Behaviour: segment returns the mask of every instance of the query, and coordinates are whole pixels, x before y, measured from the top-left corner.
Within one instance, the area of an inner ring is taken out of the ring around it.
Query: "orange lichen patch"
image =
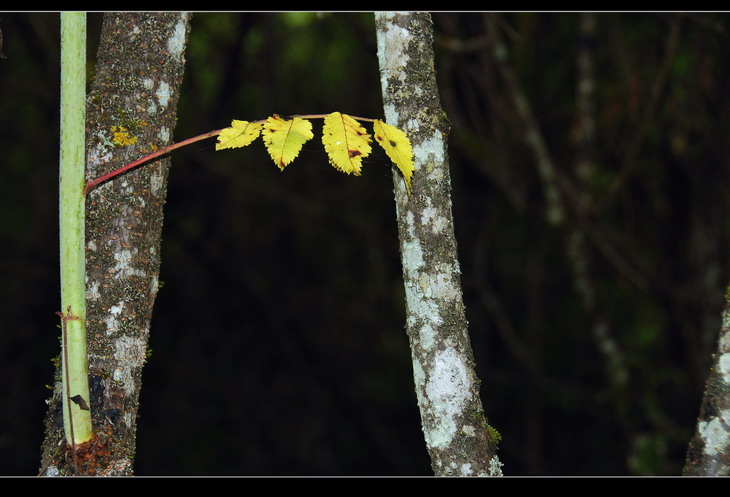
[[[112,126],[111,130],[113,134],[112,141],[115,145],[121,146],[132,145],[137,142],[137,137],[132,137],[129,133],[125,127],[119,126]]]
[[[111,449],[110,441],[112,434],[112,430],[111,426],[105,426],[97,430],[94,435],[89,441],[72,448],[67,444],[65,448],[65,457],[68,463],[69,473],[73,472],[75,475],[92,476],[100,476],[107,472],[108,467],[113,455]]]

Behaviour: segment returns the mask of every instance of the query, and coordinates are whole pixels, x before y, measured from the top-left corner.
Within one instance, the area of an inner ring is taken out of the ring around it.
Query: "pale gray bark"
[[[683,474],[689,476],[730,476],[730,398],[728,394],[730,390],[730,288],[726,294],[725,308],[723,314],[721,330],[708,379],[706,383],[705,391],[695,432],[689,446]]]
[[[170,158],[164,158],[122,175],[90,192],[86,199],[87,222],[86,228],[87,332],[92,416],[95,436],[84,454],[77,454],[78,465],[69,464],[70,457],[64,453],[61,429],[57,423],[60,406],[60,387],[57,381],[47,414],[41,473],[47,475],[80,474],[101,475],[132,475],[136,443],[136,421],[142,369],[145,362],[152,310],[158,288],[161,232]],[[184,65],[184,56],[190,17],[188,13],[105,13],[95,77],[87,103],[87,180],[95,178],[171,143],[176,117],[176,108]],[[128,133],[126,141],[114,132]]]
[[[447,148],[448,122],[442,110],[435,77],[431,16],[426,13],[401,13],[377,12],[376,17],[378,55],[386,121],[406,132],[413,146],[415,165],[411,197],[407,193],[401,175],[394,173],[396,206],[407,308],[407,331],[412,353],[415,385],[427,449],[431,457],[433,472],[438,475],[501,475],[501,464],[496,454],[496,433],[487,423],[479,393],[480,382],[476,375],[465,315],[451,208],[451,191]]]

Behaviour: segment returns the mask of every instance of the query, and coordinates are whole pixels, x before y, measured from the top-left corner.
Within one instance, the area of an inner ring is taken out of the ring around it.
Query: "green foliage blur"
[[[596,14],[594,34],[580,35],[581,14],[504,13],[498,17],[510,62],[561,177],[588,201],[567,197],[568,217],[560,227],[547,224],[544,188],[505,83],[490,56],[484,13],[434,13],[436,65],[444,108],[452,123],[450,150],[455,224],[467,314],[486,415],[502,436],[500,455],[506,475],[676,475],[681,472],[720,323],[724,289],[730,279],[728,100],[724,93],[730,74],[727,14]],[[141,398],[136,465],[138,475],[430,475],[431,470],[420,427],[407,338],[391,168],[384,154],[369,156],[360,177],[343,175],[329,166],[315,121],[315,137],[288,168],[279,172],[259,142],[240,150],[215,151],[212,139],[173,152],[165,218],[161,280]],[[43,418],[59,346],[57,204],[59,62],[58,13],[0,13],[4,59],[0,57],[1,181],[2,310],[5,324],[0,340],[0,384],[5,396],[0,418],[0,475],[32,475],[38,471]],[[193,16],[175,138],[180,140],[229,125],[232,119],[252,120],[278,114],[339,112],[377,118],[383,116],[372,13],[200,13]],[[590,51],[596,73],[592,108],[596,134],[586,149],[578,147],[577,56]],[[90,14],[89,41],[97,43],[102,14]],[[579,170],[576,158],[587,152],[591,168]],[[91,79],[96,47],[89,46]]]

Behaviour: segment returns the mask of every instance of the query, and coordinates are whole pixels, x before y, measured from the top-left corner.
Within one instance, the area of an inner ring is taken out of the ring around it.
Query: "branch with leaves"
[[[84,189],[84,195],[101,184],[129,170],[186,145],[217,136],[216,150],[239,148],[249,145],[261,136],[267,150],[275,164],[282,170],[296,158],[305,143],[313,138],[311,119],[319,118],[324,119],[322,142],[329,158],[330,164],[339,171],[357,176],[361,174],[362,162],[372,151],[372,138],[360,121],[373,122],[373,136],[403,176],[409,195],[411,190],[411,180],[414,169],[413,153],[410,141],[403,131],[378,119],[352,116],[338,112],[327,114],[291,115],[288,119],[275,114],[263,120],[253,121],[233,120],[230,127],[209,132],[168,146],[88,182]]]

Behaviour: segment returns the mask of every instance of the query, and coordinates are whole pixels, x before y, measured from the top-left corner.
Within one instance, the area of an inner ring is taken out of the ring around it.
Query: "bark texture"
[[[727,292],[719,339],[706,386],[696,430],[689,446],[683,474],[687,476],[730,476],[730,398],[728,394],[730,390],[730,287]]]
[[[161,235],[168,172],[171,160],[163,158],[122,175],[90,192],[87,197],[86,271],[87,325],[91,407],[95,435],[90,444],[73,454],[66,450],[60,423],[60,382],[56,382],[47,417],[41,469],[42,474],[132,475],[136,443],[136,422],[142,370],[146,357],[152,309],[158,289]],[[104,17],[95,77],[87,102],[87,135],[86,178],[90,180],[171,143],[176,119],[176,108],[184,67],[184,56],[190,17],[188,13],[112,13]]]
[[[394,173],[396,206],[407,308],[407,328],[412,354],[415,385],[426,443],[435,475],[501,475],[501,464],[496,455],[498,435],[487,423],[479,393],[480,382],[475,372],[473,355],[468,334],[460,280],[460,274],[451,208],[451,191],[447,149],[448,121],[442,109],[435,77],[431,16],[426,13],[398,13],[378,12],[376,16],[378,51],[386,122],[405,131],[413,146],[415,165],[412,196],[408,196],[401,175]]]

